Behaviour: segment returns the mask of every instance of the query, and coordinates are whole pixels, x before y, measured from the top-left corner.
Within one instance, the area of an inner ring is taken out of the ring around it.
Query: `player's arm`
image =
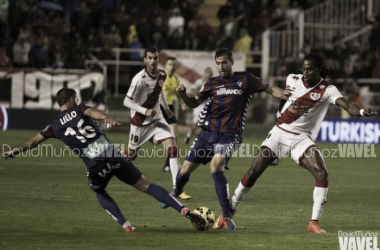
[[[167,103],[164,92],[162,90],[159,96],[159,101],[161,106],[162,106],[166,113],[169,119],[173,117],[174,115],[174,114],[170,109],[168,104]]]
[[[20,153],[36,147],[36,146],[44,141],[49,138],[46,138],[39,133],[36,134],[36,135],[32,137],[27,141],[12,149],[3,153],[3,156],[5,159],[14,157]]]
[[[187,106],[183,99],[182,98],[176,90],[176,94],[178,101],[180,104],[182,110],[185,111],[187,110]]]
[[[290,94],[289,90],[284,90],[278,87],[274,86],[270,86],[264,91],[267,93],[275,97],[285,100],[287,100]]]
[[[346,98],[342,97],[340,98],[338,98],[335,102],[336,105],[342,108],[347,111],[350,115],[355,116],[372,116],[378,113],[377,112],[375,109],[367,108],[362,109],[355,104],[351,102],[349,102]]]
[[[135,76],[132,80],[132,82],[124,100],[123,105],[128,108],[148,117],[154,116],[157,112],[153,109],[148,109],[144,107],[143,107],[134,101],[135,97],[137,100],[145,90],[145,84],[142,84],[142,83],[139,78]]]
[[[175,94],[182,110],[185,111],[187,110],[187,106],[183,100],[181,96],[177,91],[174,91]],[[179,79],[177,82],[176,88],[177,90],[178,86],[180,86]]]
[[[111,115],[110,115],[103,111],[93,108],[88,108],[82,113],[85,115],[97,120],[104,120],[104,124],[108,127],[107,128],[111,127],[115,125],[121,125],[121,123],[116,122]]]
[[[188,96],[186,92],[186,88],[182,85],[179,85],[176,90],[177,92],[180,96],[186,105],[192,108],[196,108],[197,107],[207,99],[203,97],[201,98],[200,98],[197,96]]]
[[[148,109],[144,107],[141,106],[134,101],[133,100],[133,99],[127,96],[126,96],[123,103],[125,107],[127,107],[132,110],[134,110],[137,112],[147,116],[148,117],[150,117],[156,115],[157,112],[153,109]]]

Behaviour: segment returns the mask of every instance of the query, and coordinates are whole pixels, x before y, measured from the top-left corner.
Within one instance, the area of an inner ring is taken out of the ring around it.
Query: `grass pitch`
[[[311,215],[312,197],[314,181],[311,175],[288,158],[284,160],[278,166],[268,168],[254,188],[246,197],[234,218],[237,228],[235,232],[209,230],[205,232],[198,232],[193,228],[188,220],[172,209],[162,210],[158,202],[151,197],[138,191],[114,178],[109,184],[108,191],[118,203],[122,211],[137,229],[135,233],[127,234],[122,231],[121,227],[108,216],[98,203],[93,192],[88,187],[84,167],[80,159],[75,157],[54,157],[47,154],[35,157],[19,157],[15,159],[0,160],[0,249],[171,249],[175,250],[198,249],[284,249],[294,250],[339,249],[338,231],[350,232],[358,230],[376,232],[380,232],[380,145],[375,145],[376,157],[364,158],[325,157],[329,172],[329,191],[325,211],[320,222],[321,227],[328,232],[322,236],[306,232],[306,228]],[[194,173],[186,187],[187,192],[193,196],[192,200],[183,203],[191,209],[201,206],[210,207],[217,216],[221,213],[208,166],[201,166]],[[138,158],[135,163],[151,181],[171,190],[171,174],[162,172],[163,158],[155,157]],[[230,170],[226,171],[231,194],[252,162],[252,157],[233,157],[230,162]],[[4,151],[4,143],[14,147],[33,135],[37,131],[8,131],[1,133],[1,144]],[[243,142],[259,146],[271,127],[252,126],[246,129]],[[127,133],[108,133],[108,137],[115,143],[125,143],[128,137]],[[338,148],[336,144],[318,143],[322,150],[334,150]],[[49,140],[45,143],[52,144],[58,152],[65,146],[57,140]],[[178,139],[181,152],[190,146],[183,144],[183,136]],[[152,149],[153,145],[147,144],[144,149]]]

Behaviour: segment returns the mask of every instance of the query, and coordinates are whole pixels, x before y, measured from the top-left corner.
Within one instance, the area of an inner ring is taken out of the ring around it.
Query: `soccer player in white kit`
[[[236,209],[244,197],[252,188],[257,180],[265,170],[273,161],[280,160],[289,155],[298,164],[309,171],[314,177],[316,181],[313,196],[314,201],[311,219],[308,226],[308,231],[316,233],[325,233],[318,224],[321,215],[325,204],[328,190],[328,174],[324,160],[315,142],[322,121],[328,109],[330,103],[342,108],[348,112],[353,116],[371,116],[378,113],[370,108],[361,109],[356,105],[347,101],[342,95],[336,87],[323,79],[329,73],[329,69],[325,66],[323,58],[316,54],[309,54],[304,58],[302,66],[302,74],[290,74],[287,78],[286,83],[286,87],[291,93],[289,98],[283,107],[276,123],[262,144],[257,155],[247,173],[242,176],[241,180],[232,197],[231,202],[231,213],[234,214]]]
[[[124,100],[124,106],[131,108],[131,126],[129,139],[128,152],[126,153],[130,160],[134,160],[137,156],[137,152],[142,146],[146,142],[151,138],[157,143],[162,143],[166,150],[170,159],[169,163],[172,176],[173,186],[176,186],[176,176],[179,169],[179,156],[178,147],[174,138],[175,138],[169,125],[165,120],[160,109],[160,103],[166,112],[169,118],[173,117],[173,113],[170,109],[164,97],[162,90],[163,85],[166,78],[166,74],[164,70],[158,69],[159,53],[157,47],[148,47],[144,53],[144,60],[146,67],[134,76],[130,87]],[[190,199],[190,196],[184,192],[178,197],[182,199]]]

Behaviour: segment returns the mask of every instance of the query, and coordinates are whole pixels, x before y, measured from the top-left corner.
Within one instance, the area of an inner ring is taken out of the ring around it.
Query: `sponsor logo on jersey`
[[[221,88],[217,90],[217,95],[240,95],[242,94],[242,90],[240,89],[231,89]]]
[[[321,84],[320,86],[319,84],[319,89],[322,89],[326,87],[325,85]]]
[[[315,101],[319,99],[320,99],[321,95],[320,93],[315,93],[311,92],[310,94],[310,98]]]
[[[288,107],[289,112],[294,113],[300,115],[302,115],[308,113],[309,109],[311,106],[306,105],[302,103],[295,101]]]
[[[105,150],[109,148],[110,144],[103,135],[101,136],[93,142],[86,147],[88,148],[84,148],[83,151],[84,155],[91,159],[93,159],[96,157],[101,155]]]

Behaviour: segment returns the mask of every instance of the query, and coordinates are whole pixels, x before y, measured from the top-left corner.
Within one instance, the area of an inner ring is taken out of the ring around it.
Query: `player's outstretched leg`
[[[187,208],[174,197],[171,195],[164,189],[160,186],[157,185],[153,183],[151,183],[148,188],[147,193],[152,196],[159,201],[173,208],[179,212],[187,218],[196,223],[202,228],[206,225],[206,221],[200,216],[194,213],[189,209]]]
[[[122,226],[126,233],[127,232],[131,232],[135,231],[135,229],[128,220],[124,217],[119,208],[117,204],[107,192],[103,189],[96,190],[92,189],[96,192],[96,196],[99,202],[105,211],[115,220]]]
[[[173,190],[172,190],[170,194],[175,197],[179,197],[180,195],[185,193],[186,194],[183,190],[183,188],[188,181],[189,180],[189,176],[185,175],[183,177],[180,173],[180,171],[178,171],[176,181],[177,185],[175,185]],[[164,209],[168,208],[170,206],[167,204],[162,202],[161,207]]]

